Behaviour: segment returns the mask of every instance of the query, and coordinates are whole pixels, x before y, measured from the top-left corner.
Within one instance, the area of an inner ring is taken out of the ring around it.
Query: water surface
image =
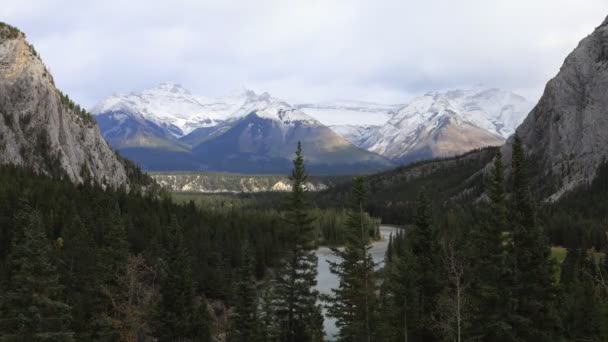
[[[331,294],[331,289],[338,287],[338,280],[336,276],[329,271],[329,266],[328,261],[336,261],[337,258],[328,247],[321,247],[316,250],[316,254],[318,258],[317,290],[322,294]],[[370,251],[374,261],[381,267],[383,262],[386,249],[388,245],[389,236],[395,233],[398,228],[380,225],[380,231],[381,239],[372,243],[372,247]],[[324,316],[324,325],[325,333],[328,339],[331,341],[337,332],[334,319]],[[326,314],[324,309],[323,315]]]

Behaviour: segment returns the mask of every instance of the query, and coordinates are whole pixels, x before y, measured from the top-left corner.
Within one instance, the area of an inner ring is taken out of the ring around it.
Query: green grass
[[[551,258],[555,261],[557,266],[556,271],[556,281],[559,281],[560,277],[561,270],[561,266],[565,259],[567,254],[567,248],[560,246],[552,246],[551,249]],[[597,252],[593,251],[593,255],[596,263],[598,263],[605,257],[605,253]]]
[[[567,252],[567,248],[559,246],[555,246],[551,247],[551,257],[556,261],[559,266],[562,264],[566,257]],[[599,252],[595,252],[594,250],[593,254],[595,261],[595,262],[599,262],[605,257],[605,253]]]

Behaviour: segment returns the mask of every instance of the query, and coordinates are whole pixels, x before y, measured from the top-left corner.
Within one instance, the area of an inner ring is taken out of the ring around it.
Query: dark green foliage
[[[147,189],[147,191],[158,191],[158,189],[150,189],[156,187],[156,182],[155,184],[154,179],[145,173],[130,160],[121,156],[118,150],[114,150],[115,154],[118,159],[121,163],[125,169],[130,185],[134,188],[133,191],[138,191],[141,186]]]
[[[257,319],[257,303],[256,282],[253,273],[253,265],[251,257],[252,253],[248,248],[244,248],[242,265],[239,270],[238,280],[236,286],[234,312],[231,321],[231,325],[228,337],[228,342],[243,342],[254,341],[258,335],[259,323]]]
[[[419,281],[415,259],[412,253],[407,234],[400,230],[396,236],[392,237],[385,258],[386,263],[383,269],[383,281],[380,292],[380,301],[381,307],[380,312],[383,330],[383,338],[388,341],[410,341],[415,340],[415,333],[419,320],[418,306],[419,302]]]
[[[274,309],[280,332],[279,340],[288,342],[303,341],[321,341],[323,337],[321,311],[320,307],[317,303],[318,293],[314,288],[316,284],[317,266],[317,258],[314,252],[314,237],[311,225],[312,220],[307,213],[304,193],[307,176],[304,166],[304,160],[301,147],[299,142],[293,162],[294,166],[291,178],[293,182],[286,219],[290,247],[277,271],[274,283]]]
[[[98,238],[100,242],[95,259],[95,275],[92,285],[93,295],[96,299],[87,309],[92,315],[91,323],[89,328],[90,338],[99,341],[116,341],[119,337],[119,328],[118,324],[121,320],[120,313],[117,312],[117,304],[126,300],[126,290],[119,281],[125,277],[129,251],[126,232],[122,222],[119,208],[115,207],[106,218],[101,221],[101,229],[98,233]]]
[[[504,341],[512,339],[514,332],[507,318],[509,302],[511,295],[506,289],[511,273],[505,259],[506,252],[505,248],[510,245],[510,233],[507,227],[507,211],[504,187],[504,174],[502,162],[502,155],[498,149],[494,162],[491,178],[487,187],[490,200],[484,220],[473,225],[470,233],[467,251],[470,267],[471,282],[468,293],[472,305],[475,324],[473,324],[467,334],[471,336],[478,336],[485,341]]]
[[[491,162],[498,148],[490,147],[479,150],[475,150],[456,157],[424,161],[406,165],[384,172],[367,176],[369,191],[369,201],[366,208],[371,216],[381,218],[383,222],[394,224],[414,224],[414,220],[416,208],[416,196],[423,188],[428,193],[433,207],[437,207],[453,201],[460,205],[471,204],[484,190],[481,174],[475,173]],[[341,207],[347,202],[350,191],[350,184],[340,184],[314,196],[316,203],[322,207]]]
[[[3,22],[0,22],[0,41],[4,40],[15,39],[17,38],[20,33],[20,31],[16,28],[10,25]]]
[[[439,243],[439,231],[432,222],[432,214],[429,200],[423,190],[418,196],[415,222],[416,226],[409,230],[407,234],[401,233],[394,237],[391,242],[390,254],[386,256],[387,262],[383,271],[385,281],[382,285],[381,292],[381,313],[383,321],[386,327],[384,333],[387,340],[431,341],[438,340],[440,336],[438,328],[438,306],[441,293],[447,282],[447,278],[442,258],[442,249]]]
[[[597,261],[591,253],[586,253],[580,248],[570,248],[562,265],[561,280],[563,291],[560,308],[563,334],[570,341],[604,341],[608,340],[608,301],[608,289],[603,278],[608,270],[603,263],[603,260]]]
[[[74,341],[73,334],[69,329],[70,321],[70,306],[61,300],[62,288],[59,282],[59,275],[56,268],[51,243],[46,236],[40,215],[29,207],[28,203],[23,201],[20,209],[15,218],[15,229],[12,241],[12,247],[7,259],[10,269],[0,297],[0,341]]]
[[[346,240],[343,248],[332,248],[333,253],[338,257],[338,261],[330,263],[330,269],[339,279],[338,288],[332,290],[333,294],[327,298],[328,302],[328,315],[336,319],[336,324],[339,329],[338,340],[343,341],[374,341],[378,339],[381,331],[378,317],[377,282],[374,262],[370,253],[371,246],[369,229],[366,225],[366,214],[364,210],[366,199],[365,183],[363,178],[357,178],[353,181],[352,200],[352,211],[349,215],[346,230]]]
[[[58,90],[58,93],[60,98],[61,104],[69,110],[73,111],[77,115],[85,121],[85,123],[92,125],[96,122],[95,121],[92,115],[79,105],[74,102],[69,96]]]
[[[79,332],[76,337],[81,339],[90,337],[90,323],[92,322],[93,310],[91,310],[97,301],[98,295],[95,291],[97,268],[97,256],[94,252],[96,248],[95,241],[91,231],[82,221],[77,214],[64,228],[60,237],[61,245],[60,252],[62,281],[65,285],[65,292],[68,297],[69,303],[72,307],[73,327],[75,332]]]
[[[557,319],[555,310],[556,294],[554,283],[554,266],[550,257],[550,249],[546,239],[537,223],[535,209],[528,182],[526,156],[520,139],[517,135],[514,140],[512,156],[512,199],[510,205],[510,222],[512,229],[511,251],[509,250],[506,262],[508,267],[513,267],[508,284],[512,300],[509,306],[513,328],[519,339],[541,341],[553,341],[557,327]]]
[[[439,244],[439,238],[437,230],[432,224],[432,217],[429,199],[423,190],[418,197],[415,221],[416,227],[409,235],[411,242],[411,251],[415,261],[418,284],[415,286],[418,290],[418,308],[420,320],[418,323],[416,335],[425,340],[436,338],[436,332],[433,328],[433,323],[432,318],[436,309],[437,301],[445,281],[443,274],[443,267],[441,259],[441,248]]]
[[[203,314],[207,311],[205,302],[195,303],[195,291],[190,260],[188,250],[184,241],[182,230],[174,217],[167,230],[164,245],[165,250],[163,262],[163,274],[160,286],[160,299],[154,315],[153,333],[159,342],[186,341],[196,342],[211,341],[208,318]]]
[[[190,255],[190,266],[195,272],[191,275],[197,304],[204,298],[232,302],[237,270],[242,263],[242,244],[248,243],[253,251],[256,276],[263,277],[269,267],[274,267],[289,246],[281,215],[275,216],[254,209],[211,206],[202,208],[191,202],[176,204],[162,193],[103,189],[91,184],[75,185],[66,179],[51,179],[14,166],[1,166],[0,172],[0,280],[8,279],[13,267],[8,263],[8,256],[12,249],[11,242],[15,233],[14,213],[18,210],[18,198],[25,197],[36,207],[51,239],[58,241],[58,269],[66,300],[73,308],[72,330],[77,340],[96,340],[102,334],[109,338],[125,328],[124,303],[110,303],[108,293],[118,300],[125,300],[124,281],[119,278],[123,271],[120,260],[124,260],[124,246],[128,247],[128,255],[142,254],[150,268],[149,273],[158,276],[145,278],[153,294],[161,271],[160,259],[166,260],[166,232],[173,216],[183,231],[185,245]],[[109,277],[103,270],[114,270],[114,277]],[[199,315],[205,314],[206,310],[198,310]]]
[[[594,247],[598,250],[605,250],[608,246],[606,232],[606,223],[608,219],[608,177],[608,162],[603,162],[596,172],[596,177],[593,181],[565,194],[559,202],[543,206],[539,214],[539,218],[543,223],[553,244],[569,247],[579,246],[583,242],[589,247]]]

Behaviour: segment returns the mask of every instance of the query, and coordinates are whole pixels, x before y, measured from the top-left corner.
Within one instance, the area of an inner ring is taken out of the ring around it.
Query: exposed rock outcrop
[[[567,191],[593,179],[599,166],[608,155],[608,19],[591,34],[580,42],[578,46],[566,59],[558,74],[548,83],[540,100],[516,131],[521,138],[529,155],[533,180],[547,199],[556,200]],[[507,163],[510,160],[512,137],[502,149]]]
[[[273,175],[249,175],[225,173],[217,173],[163,172],[161,173],[150,173],[151,177],[160,185],[169,191],[180,192],[223,193],[246,193],[269,192],[286,192],[291,191],[291,182],[287,176]],[[349,177],[331,176],[323,177],[311,177],[305,185],[308,191],[322,191],[329,187],[349,180]]]
[[[52,77],[32,46],[27,43],[24,34],[5,24],[0,23],[0,164],[15,164],[29,167],[43,174],[63,174],[77,183],[89,179],[101,184],[116,187],[127,183],[127,175],[123,165],[102,137],[96,124],[88,114],[66,96],[56,89]]]

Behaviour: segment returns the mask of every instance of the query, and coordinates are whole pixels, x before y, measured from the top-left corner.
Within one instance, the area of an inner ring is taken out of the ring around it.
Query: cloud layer
[[[202,95],[217,96],[241,86],[271,93],[292,102],[302,102],[347,99],[401,103],[413,96],[431,90],[468,86],[481,83],[514,90],[536,101],[547,80],[555,74],[567,54],[608,15],[608,4],[603,0],[434,0],[368,1],[362,0],[308,1],[115,1],[21,0],[2,5],[1,20],[19,27],[36,47],[51,70],[59,87],[86,106],[91,106],[106,95],[145,88],[167,80],[175,81]]]

